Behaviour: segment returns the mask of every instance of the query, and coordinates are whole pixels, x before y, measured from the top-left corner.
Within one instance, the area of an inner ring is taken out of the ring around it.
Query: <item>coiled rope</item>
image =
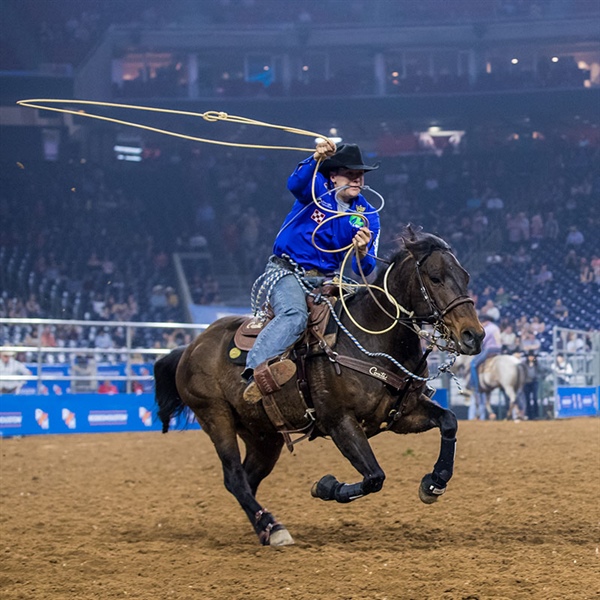
[[[381,211],[386,202],[381,195],[367,186],[362,188],[372,191],[382,200],[378,209],[365,213],[332,210],[322,205],[315,196],[315,181],[322,158],[318,158],[311,186],[313,200],[321,209],[333,214],[316,227],[312,235],[312,243],[318,251],[329,253],[346,252],[340,268],[339,284],[340,296],[344,310],[356,327],[366,333],[374,335],[386,333],[402,320],[398,319],[401,312],[407,314],[410,319],[413,315],[398,303],[387,288],[387,280],[391,266],[385,274],[383,289],[369,284],[362,270],[356,245],[352,243],[344,247],[333,250],[319,248],[315,242],[315,235],[318,229],[334,219],[356,215],[365,220],[367,228],[369,224],[366,215]],[[17,101],[18,106],[67,114],[104,121],[136,128],[186,140],[225,146],[269,150],[284,150],[314,152],[313,148],[250,144],[217,140],[188,135],[131,121],[95,114],[82,109],[78,110],[55,106],[59,104],[65,105],[89,107],[94,106],[185,116],[200,118],[209,123],[225,122],[270,128],[294,134],[330,141],[327,136],[311,131],[293,127],[278,125],[218,111],[197,112],[99,101],[58,99],[28,99]],[[392,315],[377,302],[379,306],[392,320],[392,325],[380,331],[372,331],[361,326],[350,313],[344,299],[343,285],[357,288],[366,287],[374,298],[371,287],[383,292],[396,311],[396,316]],[[289,272],[276,272],[268,277],[259,278],[253,286],[251,296],[252,309],[255,314],[261,310],[257,304],[262,295],[268,298],[275,283]],[[351,282],[342,276],[348,259],[355,252],[363,284]],[[360,350],[370,356],[375,356],[379,353],[371,354],[355,341]],[[397,366],[406,371],[393,357],[389,357]],[[330,304],[330,309],[337,321],[337,317]],[[420,378],[413,374],[416,379]]]

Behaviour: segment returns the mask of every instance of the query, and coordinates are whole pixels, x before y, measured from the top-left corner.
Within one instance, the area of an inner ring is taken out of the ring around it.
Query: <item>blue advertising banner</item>
[[[154,394],[116,394],[111,396],[95,394],[73,394],[62,396],[20,396],[12,395],[0,396],[0,436],[78,433],[96,433],[146,431],[160,431],[162,427],[154,412]],[[185,427],[200,429],[191,412],[186,418]],[[178,423],[174,421],[170,425],[174,428],[184,426],[183,415]]]
[[[598,405],[598,388],[594,387],[559,387],[557,390],[557,395],[555,407],[555,413],[557,418],[564,418],[586,416],[596,416],[599,414]]]
[[[449,407],[449,399],[448,390],[444,388],[437,388],[432,400],[438,404],[442,407],[447,409],[451,407]]]

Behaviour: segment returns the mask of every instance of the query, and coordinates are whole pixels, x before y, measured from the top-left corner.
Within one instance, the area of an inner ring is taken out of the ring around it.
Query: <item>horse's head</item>
[[[470,355],[479,353],[484,335],[484,330],[477,317],[473,301],[468,295],[469,275],[460,264],[445,241],[435,235],[416,232],[408,227],[402,236],[403,249],[393,258],[393,263],[399,267],[397,277],[390,277],[390,292],[392,285],[397,289],[391,294],[404,300],[406,308],[412,311],[418,319],[434,324],[445,332],[460,353]]]

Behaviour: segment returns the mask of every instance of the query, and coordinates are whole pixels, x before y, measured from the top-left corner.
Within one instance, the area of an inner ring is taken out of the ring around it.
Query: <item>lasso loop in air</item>
[[[287,150],[309,152],[314,152],[314,148],[262,145],[220,141],[183,134],[138,123],[95,114],[86,111],[45,105],[46,104],[59,104],[77,106],[95,106],[111,108],[127,109],[177,115],[197,117],[212,123],[220,121],[271,128],[298,135],[308,136],[314,138],[320,137],[326,140],[329,138],[318,133],[297,128],[272,124],[244,117],[233,115],[220,111],[207,111],[203,113],[153,107],[87,100],[45,99],[29,99],[17,101],[17,104],[21,106],[95,119],[141,129],[192,141],[214,144],[224,146],[271,150]]]
[[[226,122],[264,127],[313,138],[321,138],[326,141],[331,141],[325,136],[318,133],[293,127],[278,125],[234,115],[221,111],[207,111],[203,113],[137,105],[87,100],[53,99],[27,99],[16,102],[19,106],[67,114],[119,124],[187,140],[224,146],[269,150],[287,150],[309,152],[314,152],[313,148],[248,144],[237,142],[229,142],[193,136],[138,123],[91,113],[86,111],[46,105],[96,106],[110,108],[124,109],[201,118],[207,122]],[[360,261],[356,246],[352,243],[342,248],[331,250],[319,248],[315,242],[315,234],[319,227],[337,218],[357,216],[363,218],[368,223],[365,213],[344,212],[328,209],[320,204],[314,194],[316,177],[323,158],[321,157],[317,162],[311,186],[313,201],[325,211],[333,214],[317,226],[312,236],[312,243],[320,252],[346,252],[341,269],[341,274],[350,256],[355,253],[359,265]],[[355,321],[344,302],[344,309],[356,326],[367,333],[378,334],[387,332],[397,324],[400,312],[407,312],[389,293],[386,287],[383,291],[396,311],[396,317],[388,313],[392,320],[392,325],[380,331],[372,331],[363,327]],[[382,201],[381,207],[366,214],[378,213],[383,207],[385,202],[382,196],[366,186],[364,187],[375,193]],[[356,284],[352,287],[371,287],[360,268],[363,284]],[[343,298],[343,293],[340,275],[340,294]]]

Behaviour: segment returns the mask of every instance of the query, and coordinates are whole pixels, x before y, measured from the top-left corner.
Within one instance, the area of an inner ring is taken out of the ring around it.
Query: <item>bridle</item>
[[[435,325],[443,324],[443,318],[453,310],[459,306],[466,303],[474,304],[473,299],[465,294],[459,295],[449,302],[443,309],[439,307],[435,300],[426,287],[422,277],[421,268],[427,259],[436,251],[453,255],[450,251],[441,249],[434,249],[420,260],[413,257],[415,261],[415,270],[421,294],[428,305],[430,310],[430,315],[423,317],[415,317],[415,319]]]

